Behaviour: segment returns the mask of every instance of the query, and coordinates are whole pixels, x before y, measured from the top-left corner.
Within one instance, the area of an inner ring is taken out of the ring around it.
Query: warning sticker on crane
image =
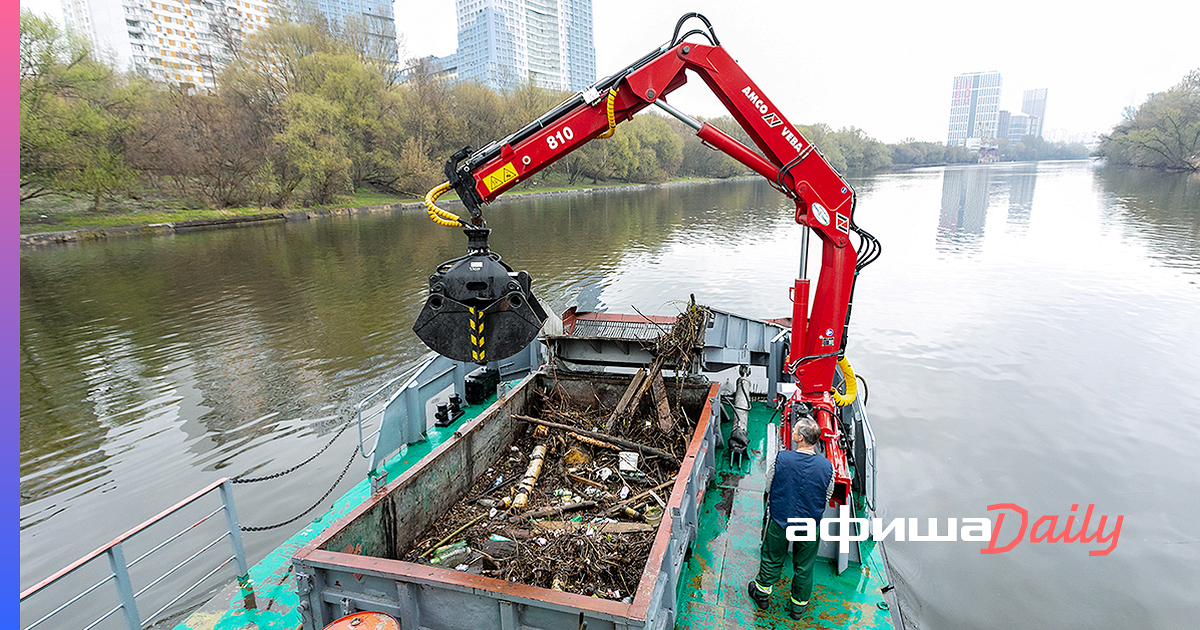
[[[494,192],[507,183],[519,177],[513,163],[509,162],[499,169],[488,175],[484,179],[484,184],[489,193]]]
[[[842,232],[848,234],[850,229],[849,224],[849,217],[844,215],[835,213],[835,224],[837,229]]]

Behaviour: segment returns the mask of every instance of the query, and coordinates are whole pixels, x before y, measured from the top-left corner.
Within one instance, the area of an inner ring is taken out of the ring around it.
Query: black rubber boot
[[[764,610],[769,608],[770,604],[770,594],[761,590],[753,580],[748,583],[748,594],[758,608]]]
[[[789,599],[790,617],[794,620],[800,620],[803,616],[808,606],[807,604],[797,604],[794,599]]]

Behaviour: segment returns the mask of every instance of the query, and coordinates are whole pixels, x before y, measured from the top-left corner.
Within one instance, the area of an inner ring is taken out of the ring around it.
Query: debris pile
[[[439,523],[422,534],[402,559],[439,566],[533,586],[628,602],[637,588],[695,423],[680,407],[669,403],[661,372],[663,355],[637,373],[614,408],[605,408],[596,399],[589,404],[571,400],[555,388],[543,393],[531,416],[513,415],[527,424],[508,452],[477,479],[465,498],[454,505]],[[670,332],[659,338],[659,351],[689,344],[687,335],[698,335],[704,313],[692,303]]]

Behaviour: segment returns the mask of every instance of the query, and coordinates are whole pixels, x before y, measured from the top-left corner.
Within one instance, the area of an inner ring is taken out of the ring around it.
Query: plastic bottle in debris
[[[443,566],[456,566],[462,563],[466,563],[470,559],[472,552],[465,541],[461,541],[439,548],[434,554],[431,563]]]

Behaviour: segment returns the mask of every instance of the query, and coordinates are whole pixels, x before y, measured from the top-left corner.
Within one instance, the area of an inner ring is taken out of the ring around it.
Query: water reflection
[[[1008,224],[1022,231],[1029,225],[1034,196],[1034,190],[1036,185],[1038,164],[1034,163],[1024,163],[1013,166],[1007,177],[1009,195],[1007,219]]]
[[[1200,265],[1200,175],[1181,173],[1167,173],[1141,169],[1102,168],[1098,171],[1096,181],[1100,192],[1106,198],[1105,217],[1124,232],[1127,238],[1144,241],[1155,257],[1168,266],[1198,272]]]
[[[977,245],[983,232],[986,219],[990,185],[992,171],[988,166],[981,167],[946,167],[943,176],[941,204],[941,211],[938,233],[939,250],[951,249],[972,248]]]
[[[1039,167],[1038,163],[1017,163],[944,168],[942,180],[941,210],[938,228],[939,251],[958,250],[972,252],[977,251],[983,239],[989,210],[994,205],[999,208],[1007,194],[1006,225],[1016,234],[1024,233],[1030,224]]]

